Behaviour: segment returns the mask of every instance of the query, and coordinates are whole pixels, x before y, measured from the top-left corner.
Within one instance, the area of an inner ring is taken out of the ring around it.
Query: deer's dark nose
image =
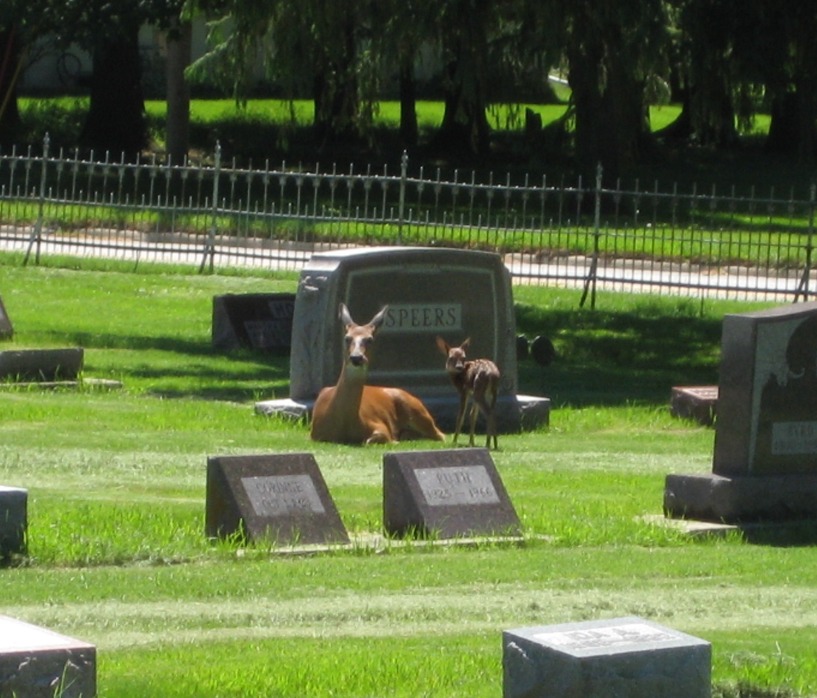
[[[359,367],[365,364],[366,362],[365,356],[362,354],[350,354],[349,359],[350,363],[354,366]]]

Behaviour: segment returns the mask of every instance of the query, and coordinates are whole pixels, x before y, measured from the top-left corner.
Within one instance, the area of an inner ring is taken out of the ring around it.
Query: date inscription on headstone
[[[207,475],[206,534],[213,538],[223,538],[238,534],[246,537],[248,542],[271,541],[279,545],[304,544],[349,543],[349,538],[315,460],[312,454],[269,454],[265,455],[208,457]]]
[[[480,465],[473,466],[430,468],[420,468],[416,470],[415,474],[427,503],[431,506],[476,505],[498,504],[500,500],[489,474],[484,466]]]
[[[253,507],[254,512],[259,516],[283,516],[294,513],[305,512],[316,514],[325,514],[325,509],[320,501],[320,497],[310,476],[303,474],[289,476],[285,475],[259,476],[243,478],[241,482]]]
[[[389,453],[383,456],[384,529],[390,534],[400,536],[410,533],[448,538],[490,535],[521,535],[521,525],[488,450],[478,448],[474,449],[450,449]]]

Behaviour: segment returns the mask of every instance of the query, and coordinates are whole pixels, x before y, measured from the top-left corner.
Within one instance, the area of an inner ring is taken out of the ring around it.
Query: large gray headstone
[[[215,538],[224,538],[234,535],[244,535],[251,542],[266,540],[279,545],[304,544],[349,543],[348,535],[315,460],[310,453],[210,457],[207,464],[206,509],[206,535]]]
[[[442,449],[436,450],[386,453],[383,458],[383,495],[384,529],[393,536],[413,533],[448,538],[489,535],[521,535],[521,525],[492,459],[488,449]]]
[[[25,554],[27,537],[27,490],[20,488],[8,487],[0,485],[0,560],[6,559],[14,555]]]
[[[717,420],[713,472],[722,475],[775,475],[795,473],[817,474],[817,303],[791,305],[752,313],[726,316],[723,322]]]
[[[705,475],[669,475],[665,485],[664,508],[669,515],[731,523],[763,519],[770,520],[817,517],[817,303],[809,302],[742,314],[728,315],[723,319],[715,440],[712,473]]]
[[[245,348],[274,353],[289,352],[291,344],[292,324],[294,314],[295,294],[275,293],[277,294],[232,294],[217,296],[213,298],[212,343],[214,348],[222,350]]]
[[[96,694],[96,650],[95,646],[7,616],[0,616],[0,696],[16,696],[28,698],[93,698]]]
[[[471,356],[494,359],[502,372],[501,394],[514,396],[517,391],[516,335],[510,276],[498,254],[477,251],[423,248],[369,248],[316,254],[302,270],[296,296],[290,372],[290,397],[296,400],[313,399],[325,385],[334,385],[340,373],[343,329],[338,318],[338,305],[345,302],[356,322],[365,323],[385,304],[390,310],[374,346],[369,378],[371,384],[400,386],[424,398],[453,391],[443,368],[445,363],[434,342],[437,334],[456,344],[471,336]]]
[[[1,297],[0,300],[0,340],[13,338],[13,327],[4,306]]]
[[[616,696],[631,698],[711,698],[711,644],[703,640],[637,617],[625,617],[616,619],[514,629],[503,632],[503,698],[609,698]]]

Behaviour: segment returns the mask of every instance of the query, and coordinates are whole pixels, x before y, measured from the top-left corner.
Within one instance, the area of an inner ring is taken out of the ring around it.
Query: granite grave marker
[[[13,337],[13,327],[4,306],[1,297],[0,299],[0,340],[5,339],[9,339]]]
[[[755,312],[725,316],[722,328],[721,357],[712,473],[701,475],[668,475],[665,486],[664,508],[667,515],[728,523],[758,520],[777,520],[817,517],[817,302],[788,305]]]
[[[389,312],[377,340],[377,360],[372,362],[368,377],[372,384],[400,386],[424,397],[448,393],[451,389],[434,340],[438,334],[453,342],[471,336],[471,353],[493,359],[503,371],[502,394],[511,394],[517,391],[516,341],[515,320],[509,274],[498,254],[449,249],[403,248],[370,248],[361,250],[346,250],[314,255],[302,271],[296,296],[296,313],[300,320],[293,328],[293,358],[290,370],[291,398],[314,398],[323,386],[335,384],[343,362],[340,350],[344,329],[338,319],[338,304],[345,302],[354,318],[370,318],[384,305],[389,305]]]
[[[214,297],[213,302],[212,333],[212,344],[214,348],[222,350],[231,350],[239,348],[246,348],[277,353],[290,351],[295,301],[295,294],[277,293],[275,294],[230,294]]]
[[[59,348],[51,349],[0,350],[0,380],[41,381],[69,381],[76,380],[82,369],[84,361],[84,350],[80,348]]]
[[[0,696],[15,696],[29,698],[53,698],[56,694],[62,698],[93,698],[97,693],[96,666],[96,650],[95,646],[7,616],[0,615]]]
[[[637,617],[625,617],[615,619],[523,628],[503,632],[503,698],[609,698],[616,695],[636,698],[711,698],[711,644],[703,640]]]
[[[483,535],[521,535],[521,526],[488,449],[450,449],[386,453],[383,458],[383,508],[384,528],[388,534],[399,536],[412,533],[450,538]]]
[[[221,538],[243,533],[251,543],[267,539],[279,545],[349,543],[348,535],[315,460],[310,453],[209,457],[207,465],[206,507],[206,533],[209,537]]]
[[[26,553],[27,527],[27,490],[20,488],[0,486],[0,561],[8,558],[13,555]]]
[[[406,247],[354,249],[315,254],[302,270],[296,295],[292,335],[289,399],[257,403],[256,410],[262,413],[306,414],[321,388],[335,384],[341,371],[344,328],[337,315],[340,302],[346,303],[354,319],[372,318],[385,304],[390,309],[373,348],[368,377],[369,384],[404,388],[422,399],[443,430],[453,430],[458,398],[447,376],[435,342],[436,335],[456,344],[471,336],[470,356],[492,359],[503,372],[496,412],[499,431],[511,431],[548,422],[550,401],[546,398],[517,395],[517,345],[510,275],[498,254],[469,250]]]

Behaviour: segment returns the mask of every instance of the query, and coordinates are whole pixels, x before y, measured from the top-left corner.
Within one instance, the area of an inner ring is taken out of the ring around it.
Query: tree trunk
[[[616,177],[637,162],[644,146],[649,141],[649,124],[647,108],[645,104],[643,84],[631,74],[631,68],[615,58],[614,52],[606,50],[603,44],[584,40],[569,53],[569,81],[573,94],[576,118],[575,143],[577,164],[582,172],[589,175],[595,172],[595,167],[601,162],[606,176]]]
[[[358,134],[357,121],[359,106],[359,93],[355,66],[356,62],[356,50],[354,16],[350,13],[346,18],[345,26],[338,29],[343,32],[343,55],[326,57],[326,64],[318,69],[313,81],[315,110],[314,125],[318,141],[321,146],[355,140]]]
[[[178,165],[184,162],[188,152],[190,115],[190,88],[183,74],[191,59],[192,25],[188,22],[183,22],[173,29],[168,37],[166,75],[167,99],[166,150],[171,162]]]
[[[405,59],[400,67],[400,133],[401,141],[404,147],[413,147],[417,145],[418,139],[418,125],[416,111],[416,86],[414,78],[413,60]]]
[[[488,153],[490,142],[490,127],[487,120],[485,99],[477,76],[473,75],[474,81],[468,81],[472,89],[465,90],[466,81],[462,73],[463,67],[458,60],[448,65],[446,70],[448,77],[445,90],[444,114],[440,128],[434,139],[436,149],[456,153],[466,153],[478,156]]]
[[[109,151],[113,157],[118,157],[123,152],[128,159],[135,157],[145,146],[147,141],[146,117],[141,82],[141,70],[137,27],[125,34],[102,39],[93,50],[93,69],[89,111],[79,140],[82,144],[100,151]]]
[[[12,145],[16,142],[21,130],[21,121],[18,107],[16,86],[20,68],[20,53],[14,27],[9,30],[0,31],[0,145]]]

